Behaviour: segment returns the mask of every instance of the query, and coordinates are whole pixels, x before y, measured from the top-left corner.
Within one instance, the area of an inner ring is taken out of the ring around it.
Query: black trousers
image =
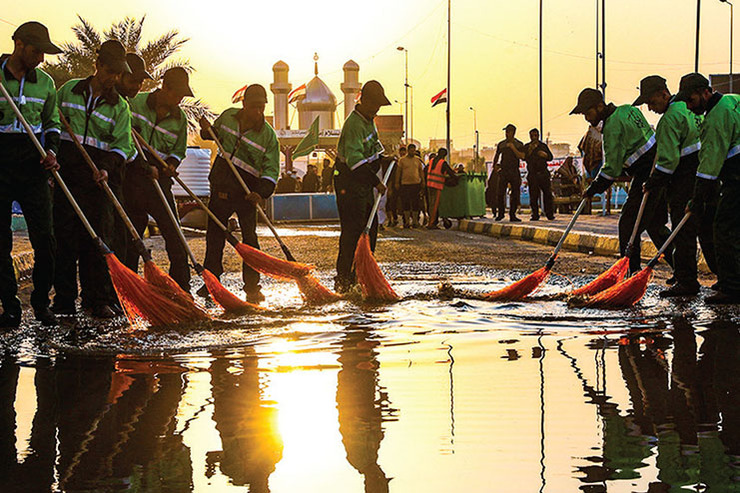
[[[719,200],[713,224],[714,228],[714,237],[717,266],[717,273],[720,291],[735,296],[740,296],[740,213],[740,176],[724,176],[728,174],[724,170],[720,177],[721,183]],[[725,163],[726,168],[729,163]]]
[[[142,235],[148,224],[148,216],[153,217],[165,241],[165,245],[170,264],[169,274],[185,292],[190,292],[190,273],[188,263],[187,253],[181,241],[177,228],[173,223],[151,179],[137,172],[131,172],[124,183],[123,190],[126,210],[137,232]],[[126,249],[125,263],[132,271],[137,272],[140,256],[140,252],[136,249],[131,236],[127,234],[128,242]],[[170,184],[160,182],[170,210],[177,211]]]
[[[661,247],[671,233],[667,226],[668,211],[665,190],[661,189],[648,194],[645,210],[637,232],[637,236],[630,257],[630,272],[636,272],[640,270],[641,258],[641,247],[639,239],[643,231],[647,231],[651,240],[657,248]],[[623,257],[628,253],[627,248],[637,217],[643,196],[643,185],[650,173],[652,167],[644,163],[636,169],[630,184],[628,196],[623,206],[618,227],[619,231],[620,253]],[[665,260],[672,266],[673,262],[673,246],[665,252]]]
[[[416,213],[420,211],[421,184],[401,185],[401,193],[404,212],[412,212]]]
[[[243,243],[259,249],[259,245],[256,230],[257,221],[256,208],[253,204],[244,199],[244,192],[231,194],[212,190],[209,202],[209,207],[214,214],[222,223],[226,225],[230,216],[236,212],[239,222]],[[225,246],[225,233],[209,218],[207,226],[206,241],[206,253],[204,263],[204,267],[218,277],[223,273],[223,250]],[[247,265],[242,264],[242,273],[245,292],[252,292],[259,289],[260,274]]]
[[[528,184],[532,217],[539,218],[539,208],[540,194],[544,195],[543,202],[543,209],[546,217],[550,218],[554,217],[554,213],[553,196],[551,186],[551,177],[549,171],[545,170],[537,172],[528,173]]]
[[[712,225],[716,208],[716,203],[709,206],[709,212],[706,217],[697,217],[693,215],[681,230],[673,241],[674,249],[674,274],[677,282],[690,285],[697,283],[697,235],[706,261],[711,271],[717,273]],[[685,214],[687,203],[693,194],[698,164],[698,152],[682,159],[670,181],[668,188],[668,202],[671,222],[674,227],[679,223]]]
[[[500,171],[492,170],[491,174],[488,179],[487,187],[485,191],[485,197],[487,205],[491,208],[493,216],[496,216],[499,204],[498,196],[499,190],[500,175]]]
[[[79,274],[82,302],[84,307],[93,307],[107,304],[110,300],[109,287],[111,283],[106,261],[73,209],[60,187],[54,189],[54,203],[53,207],[54,233],[57,240],[56,267],[54,279],[55,303],[64,306],[73,305],[78,295],[77,274],[79,268]],[[110,238],[113,221],[113,207],[103,190],[93,184],[84,187],[80,186],[71,187],[70,180],[65,180],[77,202],[93,228],[101,239],[107,244]]]
[[[337,281],[346,285],[353,284],[355,280],[355,274],[353,266],[356,247],[366,225],[373,205],[374,199],[372,188],[365,189],[360,187],[344,185],[341,180],[335,177],[335,191],[340,222],[339,250],[336,265]],[[369,234],[371,250],[375,251],[378,227],[378,220],[376,214]]]
[[[31,305],[36,310],[47,307],[54,274],[54,252],[56,247],[52,224],[52,193],[45,173],[42,169],[38,152],[30,143],[26,144],[12,145],[0,150],[0,301],[8,314],[21,314],[21,303],[17,296],[17,283],[12,258],[13,236],[11,229],[12,214],[11,207],[14,200],[20,204],[27,225],[29,237],[34,253],[34,264],[32,278],[34,287],[31,297]]]
[[[387,193],[386,211],[390,219],[393,223],[397,222],[398,218],[398,212],[404,210],[401,206],[402,200],[402,193],[401,189],[394,187],[396,186],[389,185]]]
[[[518,170],[501,170],[498,191],[498,216],[502,218],[506,209],[505,202],[507,185],[511,187],[511,191],[510,209],[509,213],[510,217],[514,217],[519,206],[520,199],[521,176]]]

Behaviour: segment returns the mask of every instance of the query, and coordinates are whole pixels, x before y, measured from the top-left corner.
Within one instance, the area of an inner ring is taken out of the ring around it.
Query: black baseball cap
[[[631,104],[634,106],[639,106],[648,103],[651,97],[660,91],[667,89],[666,79],[658,75],[653,75],[645,77],[641,80],[639,89],[640,93],[637,99]]]
[[[171,67],[163,74],[163,84],[174,89],[187,97],[193,97],[194,95],[189,85],[189,76],[187,71],[181,67]]]
[[[514,125],[510,123],[506,125],[507,126],[502,129],[506,131],[508,130],[511,130],[516,131],[517,129],[518,128]]]
[[[101,44],[100,48],[98,50],[98,59],[113,69],[118,72],[123,72],[132,73],[131,69],[127,63],[126,50],[119,40],[108,40]]]
[[[361,90],[361,100],[378,103],[382,106],[392,105],[385,94],[382,86],[377,80],[370,80],[364,84]]]
[[[48,30],[43,24],[35,21],[30,21],[23,24],[17,28],[12,37],[13,40],[19,40],[26,44],[32,45],[46,54],[57,54],[62,53],[62,50],[51,42]]]
[[[135,53],[130,52],[126,54],[126,62],[131,70],[131,72],[134,77],[138,77],[142,79],[148,79],[153,80],[153,77],[147,72],[146,68],[145,63],[142,57]]]
[[[586,111],[599,104],[605,102],[601,92],[592,88],[587,88],[582,90],[578,97],[577,104],[570,113],[571,115],[576,114],[585,114]]]
[[[679,90],[675,98],[676,101],[688,101],[691,95],[695,92],[705,89],[709,89],[710,87],[709,81],[702,75],[698,73],[691,73],[683,76],[680,81]]]
[[[253,102],[267,104],[267,94],[265,89],[262,85],[258,84],[250,84],[246,89],[244,93],[244,104]]]

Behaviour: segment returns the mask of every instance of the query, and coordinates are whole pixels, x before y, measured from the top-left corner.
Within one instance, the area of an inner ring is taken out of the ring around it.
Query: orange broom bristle
[[[379,267],[373,255],[370,245],[368,234],[363,233],[360,238],[357,245],[354,258],[354,262],[357,279],[362,289],[363,295],[367,298],[380,301],[396,301],[400,299],[398,295],[389,284]]]
[[[645,293],[653,272],[652,267],[646,267],[630,278],[623,281],[606,290],[599,293],[587,300],[585,306],[589,307],[608,308],[622,308],[631,307],[641,300]]]
[[[311,274],[310,275],[296,279],[297,284],[306,303],[314,305],[325,304],[331,303],[340,300],[342,297],[324,286]]]
[[[516,301],[524,298],[536,290],[539,286],[549,275],[550,269],[545,266],[538,270],[518,281],[506,287],[496,291],[491,292],[485,295],[485,299],[489,301]]]
[[[155,326],[170,325],[187,322],[210,320],[209,314],[192,305],[184,305],[172,300],[164,290],[148,283],[121,263],[114,254],[108,252],[105,256],[113,285],[129,320],[134,325],[141,325],[141,320]]]
[[[192,295],[183,290],[168,274],[163,271],[152,261],[145,261],[144,266],[144,276],[145,280],[161,289],[162,291],[171,293],[170,296],[175,302],[186,304],[195,304]]]
[[[294,280],[308,275],[315,267],[311,265],[279,259],[243,243],[238,243],[235,248],[245,263],[255,270],[261,273],[279,280]]]
[[[252,309],[257,310],[262,309],[258,306],[242,300],[227,289],[222,285],[216,276],[206,269],[202,273],[205,284],[209,292],[215,301],[227,312],[244,312]]]
[[[629,269],[629,257],[622,257],[606,271],[601,274],[595,279],[586,285],[570,293],[571,296],[592,296],[613,286],[621,282],[626,275]]]

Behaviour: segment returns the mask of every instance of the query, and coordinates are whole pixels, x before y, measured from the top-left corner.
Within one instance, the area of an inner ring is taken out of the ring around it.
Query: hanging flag
[[[436,95],[431,98],[432,107],[442,103],[446,103],[447,101],[447,90],[446,88],[440,92]]]
[[[291,104],[297,101],[302,98],[306,96],[306,84],[304,83],[292,91],[288,95],[288,103]]]
[[[319,140],[319,116],[317,116],[311,125],[306,136],[301,140],[293,152],[291,157],[296,158],[308,155],[313,151],[318,144]]]
[[[237,103],[242,101],[247,87],[248,87],[248,84],[241,88],[236,91],[232,97],[232,103]]]

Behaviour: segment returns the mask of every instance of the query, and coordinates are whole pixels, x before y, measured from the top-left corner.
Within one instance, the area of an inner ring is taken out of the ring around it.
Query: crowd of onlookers
[[[282,172],[277,182],[275,193],[283,194],[288,193],[304,193],[333,192],[333,181],[334,167],[329,159],[324,159],[321,174],[319,174],[317,165],[308,164],[306,172],[303,177],[299,177],[295,170],[287,171]]]

